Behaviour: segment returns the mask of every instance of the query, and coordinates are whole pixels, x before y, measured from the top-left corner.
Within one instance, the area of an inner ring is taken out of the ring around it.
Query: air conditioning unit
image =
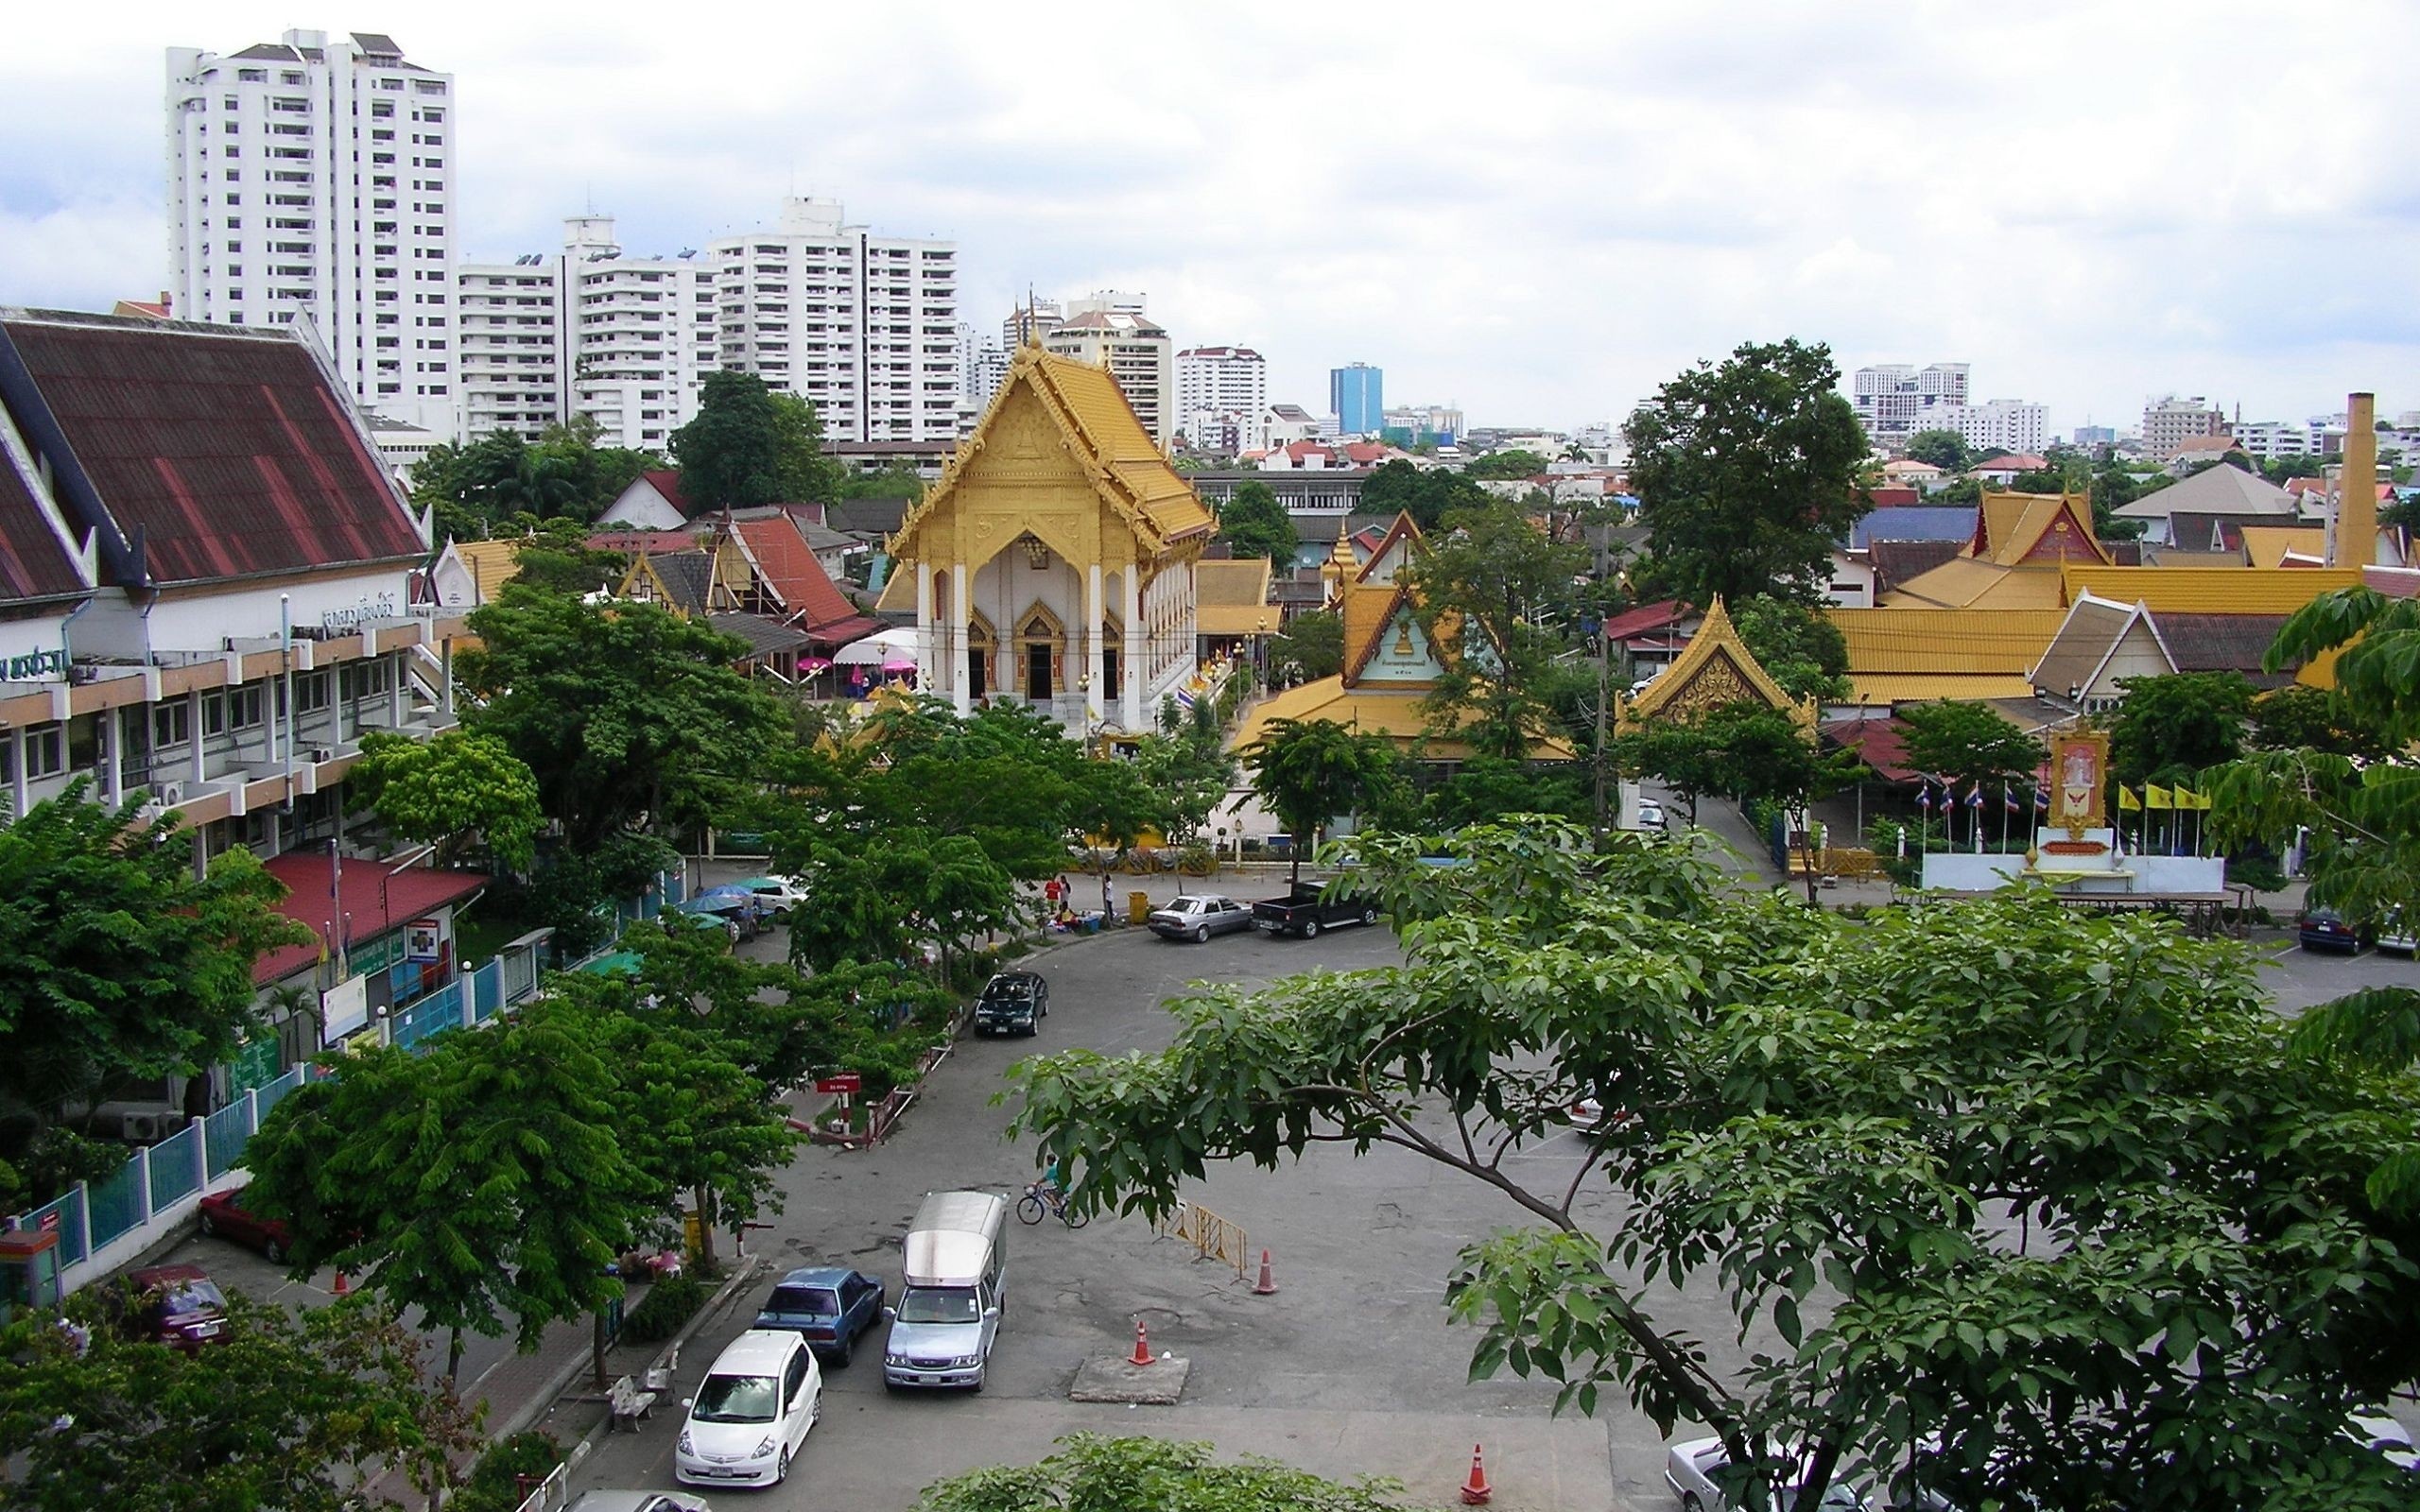
[[[163,1123],[167,1115],[152,1111],[129,1111],[120,1116],[121,1138],[131,1142],[147,1144],[158,1143],[163,1136]]]
[[[177,805],[185,801],[187,785],[184,782],[164,782],[156,785],[156,798],[159,804],[164,807]]]
[[[309,756],[314,763],[326,763],[336,759],[337,753],[334,747],[310,747]]]

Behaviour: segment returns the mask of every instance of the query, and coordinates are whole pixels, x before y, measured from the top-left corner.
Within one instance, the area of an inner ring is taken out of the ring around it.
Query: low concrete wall
[[[2058,890],[2066,895],[2100,895],[2215,893],[2225,890],[2224,860],[2220,858],[2156,856],[2126,856],[2117,863],[2118,868],[2133,874],[2125,877],[2061,877]],[[1994,890],[2022,879],[2026,862],[2022,855],[1928,853],[1923,858],[1922,885],[1927,889],[1964,891]]]

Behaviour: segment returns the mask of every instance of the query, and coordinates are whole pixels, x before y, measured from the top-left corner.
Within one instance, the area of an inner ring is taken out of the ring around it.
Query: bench
[[[639,1389],[629,1375],[617,1379],[612,1385],[609,1397],[608,1432],[612,1433],[626,1423],[634,1434],[641,1419],[650,1417],[658,1393]]]

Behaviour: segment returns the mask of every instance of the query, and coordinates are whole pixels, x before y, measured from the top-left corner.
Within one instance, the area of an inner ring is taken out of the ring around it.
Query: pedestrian
[[[1112,920],[1112,881],[1105,868],[1101,874],[1101,889],[1103,924],[1105,928]]]
[[[1059,906],[1066,891],[1064,881],[1057,877],[1053,877],[1045,884],[1044,891],[1049,914],[1055,916],[1059,911]]]

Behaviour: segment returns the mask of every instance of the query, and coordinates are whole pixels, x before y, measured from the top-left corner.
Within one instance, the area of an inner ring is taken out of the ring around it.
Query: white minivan
[[[689,1412],[676,1446],[675,1474],[683,1484],[769,1486],[785,1481],[794,1456],[820,1415],[821,1383],[820,1367],[803,1335],[795,1331],[751,1330],[742,1333],[717,1356],[694,1397],[683,1401]]]
[[[980,1392],[1004,1304],[1006,1200],[995,1194],[960,1191],[928,1194],[917,1212],[904,1245],[904,1285],[897,1307],[883,1310],[893,1321],[887,1340],[884,1376],[886,1387],[959,1387]]]

